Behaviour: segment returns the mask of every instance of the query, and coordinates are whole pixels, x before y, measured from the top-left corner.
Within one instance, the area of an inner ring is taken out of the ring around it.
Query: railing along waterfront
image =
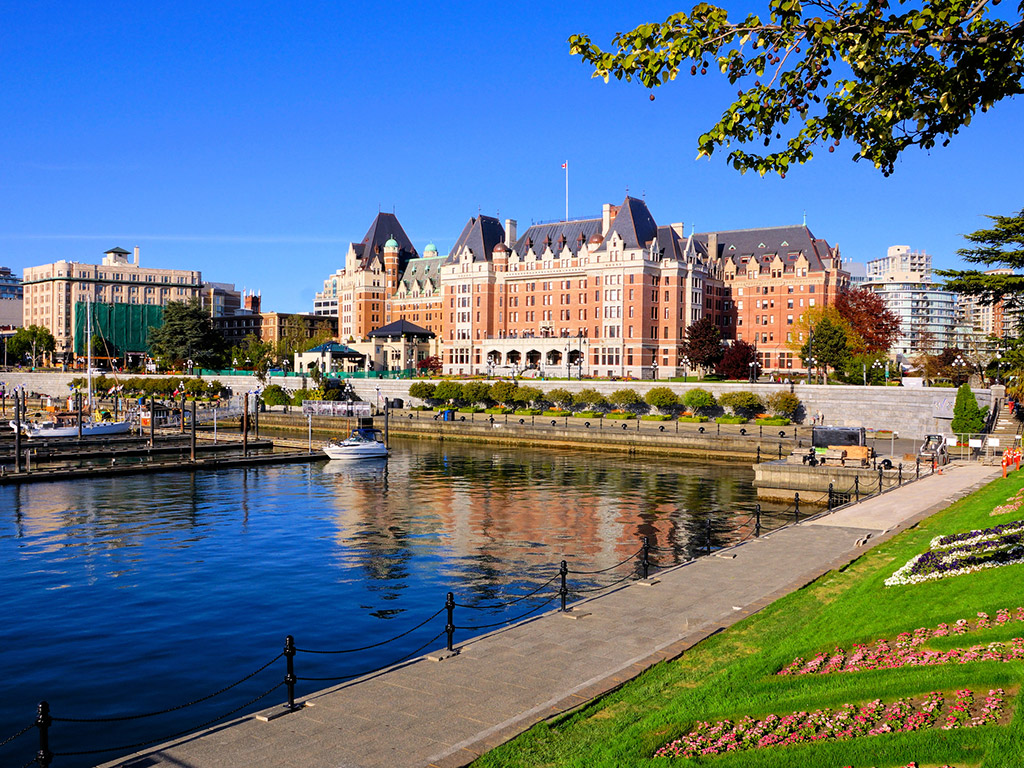
[[[658,547],[642,536],[639,548],[617,563],[600,569],[573,569],[565,558],[540,577],[540,583],[525,593],[503,600],[481,603],[457,601],[454,592],[448,591],[442,604],[429,616],[399,633],[361,646],[328,649],[298,647],[292,634],[285,637],[283,649],[249,673],[205,695],[154,711],[106,717],[75,717],[53,714],[47,701],[40,701],[33,719],[0,742],[0,749],[36,731],[36,751],[22,768],[49,768],[57,758],[132,752],[177,739],[219,723],[261,701],[284,687],[286,701],[261,714],[265,720],[303,708],[296,698],[297,683],[336,683],[349,681],[415,660],[444,637],[444,647],[430,656],[436,659],[459,655],[456,633],[465,633],[461,642],[467,642],[480,633],[537,618],[541,611],[557,601],[556,613],[570,612],[569,597],[588,597],[623,587],[628,582],[651,582],[651,571],[678,567],[729,549],[764,535],[761,505],[756,503],[752,512],[739,521],[717,509],[707,513],[700,527],[701,533],[687,542],[692,555],[682,562],[661,566],[651,558],[665,553],[671,558],[679,554],[678,547]],[[59,724],[110,725],[157,718],[217,699],[256,677],[269,679],[265,690],[241,703],[232,702],[216,717],[207,717],[187,729],[175,728],[156,737],[116,745],[77,751],[54,751],[50,741]],[[792,504],[772,517],[787,521],[768,534],[893,490],[935,473],[940,467],[918,461],[911,467],[877,468],[870,482],[861,483],[858,477],[850,487],[838,491],[831,483],[827,492],[811,504],[825,502],[827,510],[801,516],[801,504],[809,504],[809,497],[796,493]],[[411,651],[397,654],[387,663],[339,668],[336,676],[299,676],[295,659],[303,655],[345,657],[385,647],[418,634],[430,637]],[[516,608],[515,614],[496,621],[473,622],[473,612],[507,611]],[[272,678],[272,666],[284,659],[284,676]],[[738,539],[722,541],[723,534],[745,531]],[[595,576],[611,580],[606,583],[595,583]]]

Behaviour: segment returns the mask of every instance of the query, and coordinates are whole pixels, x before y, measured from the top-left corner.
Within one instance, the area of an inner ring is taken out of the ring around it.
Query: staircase
[[[1002,452],[1007,448],[1020,445],[1021,431],[1024,425],[1011,411],[1011,404],[1007,401],[1001,405],[995,418],[995,422],[987,438],[997,439],[1000,447],[992,449],[986,446],[984,463],[998,464],[1001,459]]]

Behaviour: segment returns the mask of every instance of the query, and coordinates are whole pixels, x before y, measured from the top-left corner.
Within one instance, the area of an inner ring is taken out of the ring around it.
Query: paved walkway
[[[168,765],[177,768],[371,768],[375,766],[460,766],[549,716],[571,709],[633,677],[656,662],[679,655],[699,641],[862,554],[867,549],[996,477],[999,468],[962,465],[835,513],[777,531],[724,552],[656,573],[659,582],[650,587],[634,583],[575,605],[576,620],[554,612],[461,644],[459,655],[437,663],[424,659],[308,696],[304,710],[265,722],[250,716],[106,765],[137,768]]]

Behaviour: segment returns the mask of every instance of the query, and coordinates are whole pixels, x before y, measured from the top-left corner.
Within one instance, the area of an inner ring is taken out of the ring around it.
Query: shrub
[[[694,388],[687,391],[683,397],[683,402],[685,406],[693,411],[697,414],[708,411],[716,407],[717,403],[715,396],[710,391],[700,388]]]
[[[430,382],[418,381],[410,385],[408,396],[424,400],[432,399],[435,395],[436,385]]]
[[[542,411],[538,409],[523,408],[514,410],[514,414],[522,416],[527,415],[531,416],[542,415]]]
[[[801,406],[801,401],[796,395],[785,391],[779,391],[768,396],[766,404],[769,412],[776,416],[785,418],[790,420],[795,418]]]
[[[496,407],[494,408],[488,408],[483,411],[486,413],[496,415],[501,415],[512,412],[512,410],[500,407]]]
[[[761,426],[786,426],[792,423],[789,418],[778,416],[779,417],[763,418],[759,418],[755,420],[755,423]]]
[[[600,412],[587,410],[584,410],[573,413],[574,417],[591,419],[594,418],[600,418],[601,414]]]
[[[734,415],[746,419],[764,410],[764,405],[759,396],[752,392],[744,391],[724,393],[719,399],[720,405],[731,410]]]
[[[617,411],[613,411],[605,414],[605,418],[610,419],[626,420],[634,418],[634,414],[627,412]]]
[[[671,411],[678,408],[680,401],[677,394],[667,387],[654,387],[647,392],[644,399],[647,404],[661,411]]]
[[[556,409],[552,410],[543,410],[543,416],[556,417],[564,417],[570,415],[567,411],[564,411],[560,409]]]
[[[556,388],[546,392],[546,399],[562,408],[567,409],[573,406],[574,394],[562,388]]]
[[[668,421],[672,419],[672,417],[668,415],[660,414],[648,414],[640,416],[641,420],[650,421]]]
[[[708,422],[709,418],[707,416],[694,415],[690,416],[681,416],[678,420],[685,423],[701,423]]]
[[[471,406],[465,406],[457,409],[459,413],[483,413],[484,409]]]
[[[720,416],[715,419],[716,423],[723,424],[743,424],[747,422],[747,418],[740,416]]]

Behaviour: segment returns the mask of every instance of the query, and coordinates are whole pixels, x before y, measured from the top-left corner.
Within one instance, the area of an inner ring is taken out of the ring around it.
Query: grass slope
[[[939,624],[1024,605],[1024,565],[1013,565],[916,585],[885,587],[883,581],[915,554],[925,551],[933,537],[1024,518],[1024,509],[994,518],[990,511],[1024,486],[1024,472],[996,481],[873,550],[840,571],[832,572],[692,649],[678,660],[657,665],[623,688],[561,718],[538,725],[520,737],[482,756],[473,764],[478,768],[526,766],[625,766],[664,765],[669,759],[651,757],[662,744],[687,732],[694,721],[778,714],[870,701],[969,688],[982,697],[991,688],[1006,688],[1009,708],[1013,711],[1024,672],[1024,662],[983,662],[935,667],[911,667],[840,674],[779,677],[773,674],[799,656],[809,659],[817,653]],[[713,757],[671,760],[677,765],[826,768],[903,766],[913,760],[923,766],[1024,766],[1024,720],[1015,712],[1009,725],[882,735],[839,742],[760,749]],[[1024,635],[1024,625],[1016,623],[943,640],[944,647],[973,645]]]

